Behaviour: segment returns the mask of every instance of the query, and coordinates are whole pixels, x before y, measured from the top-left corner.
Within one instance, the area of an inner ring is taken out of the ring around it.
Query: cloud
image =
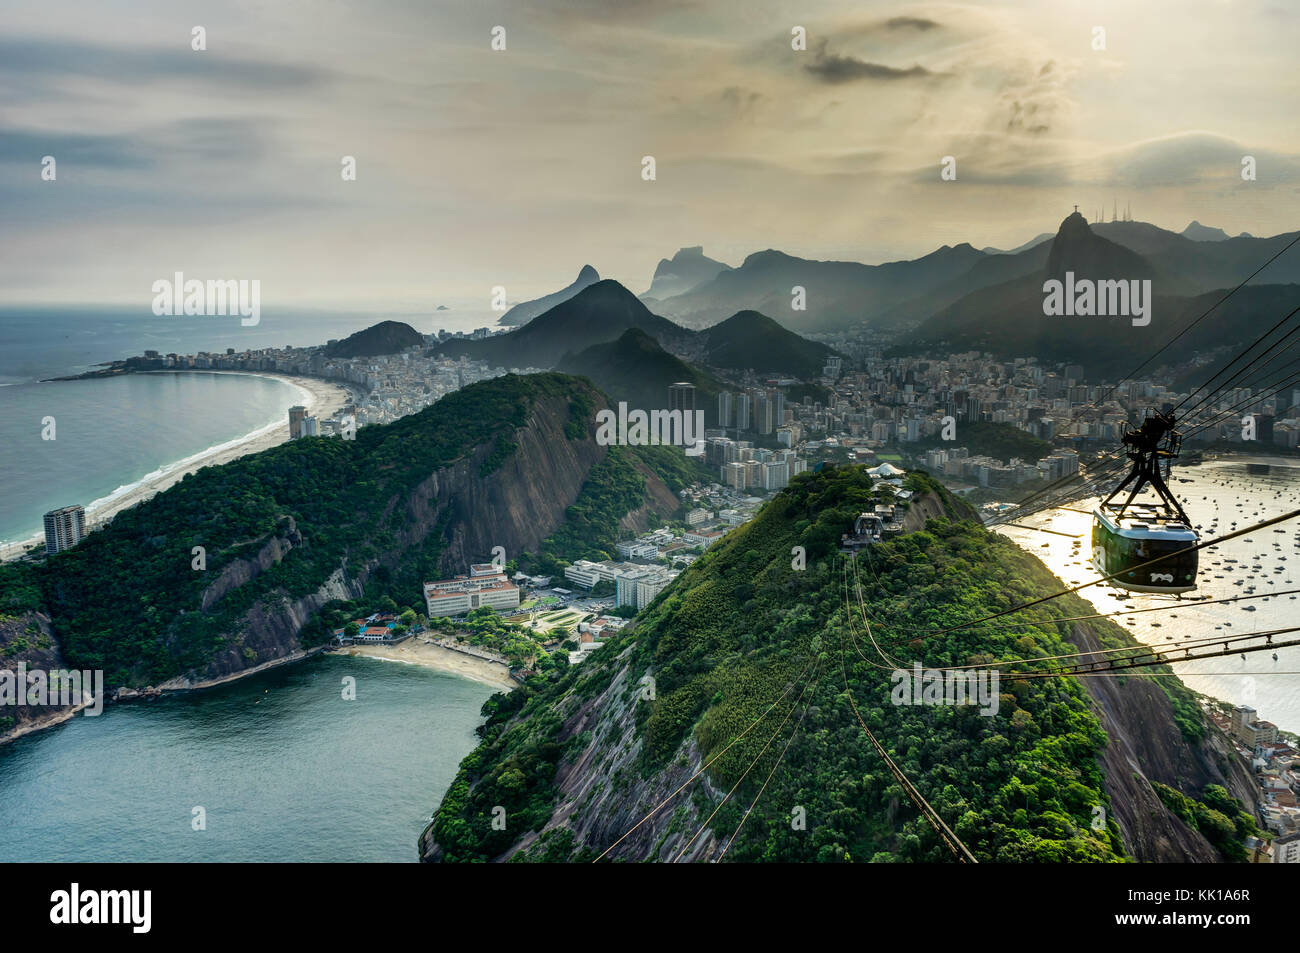
[[[330,77],[329,72],[312,66],[262,60],[226,57],[212,50],[197,52],[187,47],[117,47],[66,40],[10,36],[0,38],[0,73],[29,78],[41,76],[88,77],[99,80],[135,85],[145,85],[157,82],[186,80],[248,90],[298,89],[322,84]]]
[[[906,29],[914,29],[924,32],[941,26],[937,22],[926,18],[905,16],[897,16],[886,21],[886,27],[891,30]]]
[[[720,97],[724,105],[728,107],[736,116],[742,117],[750,113],[764,98],[762,94],[752,90],[748,90],[738,86],[729,86],[722,90]]]
[[[110,169],[145,168],[154,164],[154,158],[137,138],[115,135],[96,135],[56,132],[48,132],[0,126],[0,163],[30,164],[35,169],[43,156],[51,155],[60,163]]]
[[[805,66],[805,70],[826,83],[836,84],[858,80],[876,80],[891,81],[936,75],[918,64],[906,69],[902,69],[859,59],[850,55],[827,53],[825,39],[816,48],[814,63]]]

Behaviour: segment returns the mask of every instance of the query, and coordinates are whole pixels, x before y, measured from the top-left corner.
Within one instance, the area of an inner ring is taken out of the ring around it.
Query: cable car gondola
[[[1177,499],[1171,494],[1160,471],[1161,460],[1167,463],[1178,456],[1181,440],[1172,412],[1149,415],[1138,430],[1129,430],[1122,438],[1133,465],[1129,474],[1093,512],[1092,563],[1103,575],[1114,576],[1110,583],[1131,591],[1157,593],[1181,593],[1196,589],[1198,535]],[[1156,492],[1158,502],[1133,503],[1135,498],[1147,484]],[[1113,502],[1130,484],[1134,484],[1123,503]]]

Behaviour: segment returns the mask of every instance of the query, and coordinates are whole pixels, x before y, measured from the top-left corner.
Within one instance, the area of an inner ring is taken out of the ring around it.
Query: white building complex
[[[463,615],[475,609],[486,606],[498,610],[517,608],[520,604],[520,589],[508,580],[504,573],[491,564],[478,564],[471,566],[471,576],[458,576],[450,580],[433,581],[423,584],[428,617],[452,616]]]

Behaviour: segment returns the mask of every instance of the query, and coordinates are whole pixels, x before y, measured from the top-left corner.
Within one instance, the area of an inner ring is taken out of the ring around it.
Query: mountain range
[[[498,325],[511,326],[522,325],[559,304],[571,298],[580,291],[601,280],[597,270],[590,265],[584,265],[580,270],[578,276],[572,283],[556,292],[539,298],[519,303],[506,312],[498,321]]]
[[[704,255],[702,246],[686,247],[658,264],[651,287],[640,299],[654,313],[690,329],[712,326],[741,311],[759,311],[798,333],[834,332],[864,326],[890,331],[911,331],[952,306],[965,313],[977,309],[978,301],[963,300],[1017,279],[1040,276],[1060,229],[1006,251],[991,247],[977,249],[966,243],[942,247],[920,258],[872,265],[848,261],[822,261],[804,258],[773,249],[752,253],[735,269]],[[1096,264],[1062,259],[1075,273],[1099,266],[1103,260],[1135,268],[1135,275],[1152,277],[1161,296],[1189,299],[1211,291],[1231,288],[1284,247],[1296,232],[1258,239],[1244,232],[1235,237],[1193,221],[1180,234],[1139,220],[1086,223],[1091,234],[1140,257],[1135,259],[1113,248],[1074,243],[1081,252],[1103,254]],[[1251,281],[1251,285],[1300,283],[1300,255],[1284,256]],[[552,295],[516,307],[531,318],[546,311],[538,303],[559,303],[579,293],[585,278]]]
[[[656,300],[684,293],[701,284],[714,278],[722,272],[731,270],[731,266],[704,256],[702,246],[681,248],[671,259],[662,259],[657,266],[650,288],[641,296],[643,300]]]
[[[1087,364],[1090,375],[1111,375],[1129,372],[1135,355],[1153,352],[1216,303],[1233,287],[1297,236],[1293,233],[1266,239],[1238,238],[1200,242],[1139,222],[1113,222],[1092,226],[1077,212],[1065,218],[1052,241],[1013,257],[1023,274],[970,291],[931,314],[901,339],[896,353],[948,353],[977,349],[1002,357],[1033,355],[1046,362],[1075,361]],[[1300,299],[1300,256],[1282,257],[1215,310],[1215,317],[1178,338],[1162,356],[1169,365],[1181,364],[1196,351],[1213,348],[1224,340],[1245,341],[1252,339],[1260,322],[1272,314],[1274,320]],[[1044,280],[1062,278],[1070,271],[1076,280],[1151,280],[1151,324],[1137,327],[1128,316],[1052,317],[1044,314]]]
[[[803,338],[763,314],[749,310],[733,313],[727,320],[702,330],[691,330],[651,312],[641,300],[615,280],[606,279],[593,284],[514,331],[482,339],[452,339],[441,346],[442,353],[452,358],[463,356],[510,368],[563,368],[572,372],[591,373],[594,380],[609,374],[599,366],[601,351],[589,352],[592,347],[618,341],[629,329],[636,329],[662,349],[692,363],[728,370],[749,370],[808,379],[819,376],[827,358],[836,353],[829,347]],[[647,343],[635,337],[624,346],[645,350]],[[657,366],[666,366],[660,357]]]

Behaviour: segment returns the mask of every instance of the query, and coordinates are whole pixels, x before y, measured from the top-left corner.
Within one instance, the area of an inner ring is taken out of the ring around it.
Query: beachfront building
[[[289,435],[291,440],[298,439],[303,435],[303,422],[306,416],[306,408],[300,405],[290,406],[288,411],[289,429]]]
[[[70,505],[48,512],[44,516],[45,541],[47,554],[52,554],[72,548],[85,536],[85,516],[84,507],[80,505]]]
[[[486,606],[498,610],[517,608],[520,604],[520,590],[501,572],[481,572],[470,576],[458,576],[452,579],[423,583],[428,617],[463,615],[475,609]],[[472,567],[477,570],[492,568],[490,563]]]

